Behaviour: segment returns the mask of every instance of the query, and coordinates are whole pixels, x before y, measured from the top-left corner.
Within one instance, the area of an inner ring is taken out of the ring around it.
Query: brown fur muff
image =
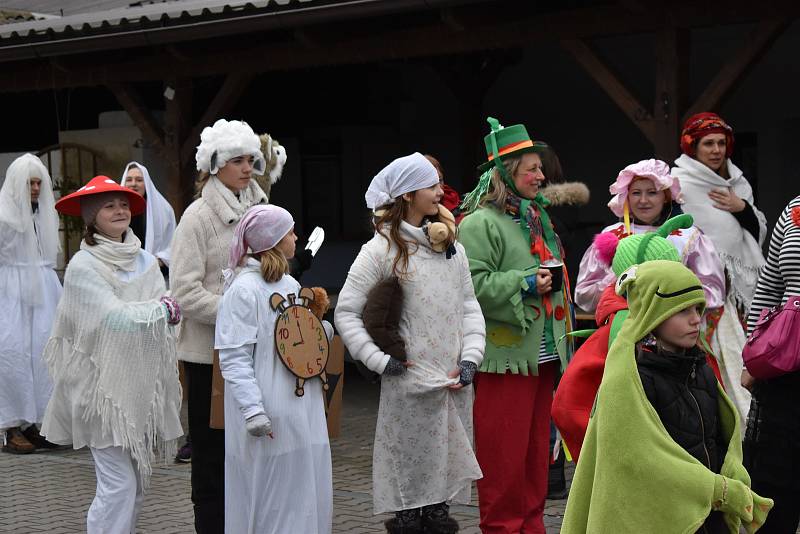
[[[406,361],[406,350],[404,342],[400,335],[399,328],[403,302],[403,292],[398,278],[393,276],[376,284],[369,292],[362,314],[363,321],[367,332],[372,338],[376,345],[385,353],[401,361]]]

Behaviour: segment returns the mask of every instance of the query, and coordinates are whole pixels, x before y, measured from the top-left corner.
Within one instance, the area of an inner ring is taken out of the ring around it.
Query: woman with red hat
[[[55,208],[63,214],[82,217],[86,224],[86,231],[79,251],[71,259],[65,274],[63,295],[44,355],[54,383],[53,393],[44,416],[42,431],[49,441],[78,449],[88,446],[94,459],[97,481],[96,494],[87,514],[87,533],[126,534],[134,531],[144,489],[149,486],[154,448],[168,457],[175,452],[176,439],[182,434],[180,422],[180,386],[177,373],[177,356],[172,326],[180,321],[180,310],[173,299],[165,295],[166,289],[156,258],[141,248],[141,243],[129,228],[131,215],[144,211],[144,198],[104,176],[97,176],[77,191],[59,200]]]
[[[736,367],[729,367],[727,373],[738,375],[741,371],[741,352],[745,342],[744,330],[740,323],[752,301],[760,269],[766,263],[761,248],[767,234],[766,218],[754,203],[753,190],[743,173],[730,159],[734,146],[733,128],[716,113],[704,112],[690,117],[684,125],[680,141],[683,154],[677,158],[671,172],[680,182],[684,196],[683,210],[693,216],[695,223],[713,243],[725,268],[727,287],[724,306],[716,322],[717,335],[713,336],[711,346],[715,354],[726,362],[737,363]],[[740,395],[742,400],[737,399],[737,405],[749,404],[749,395]]]

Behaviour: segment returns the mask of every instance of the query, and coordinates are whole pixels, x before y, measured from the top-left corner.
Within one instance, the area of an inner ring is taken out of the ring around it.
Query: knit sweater
[[[466,250],[476,295],[481,306],[486,322],[486,352],[479,370],[487,372],[537,375],[539,351],[546,324],[546,314],[542,296],[522,296],[529,286],[524,277],[537,273],[539,259],[530,252],[530,247],[518,224],[508,215],[492,207],[482,207],[464,218],[459,227],[459,239]],[[552,340],[559,341],[566,331],[564,296],[563,291],[551,294],[553,310],[552,323]],[[562,367],[566,367],[567,355],[566,343],[555,343]]]
[[[236,225],[246,210],[253,205],[266,203],[267,197],[254,180],[237,197],[213,176],[203,189],[200,197],[186,209],[175,231],[171,250],[170,285],[174,298],[179,302],[183,316],[177,346],[179,360],[197,363],[212,364],[214,339],[217,310],[223,290],[223,271],[228,265],[229,252]]]

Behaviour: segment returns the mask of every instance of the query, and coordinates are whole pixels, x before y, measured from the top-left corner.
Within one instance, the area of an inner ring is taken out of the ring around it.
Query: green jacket
[[[566,343],[556,343],[566,332],[566,313],[563,291],[551,294],[553,309],[560,307],[560,312],[546,318],[541,296],[523,297],[522,291],[529,289],[525,277],[537,272],[540,260],[530,252],[530,247],[518,223],[509,216],[492,207],[484,207],[478,209],[463,219],[459,226],[459,241],[465,247],[476,294],[486,321],[486,352],[479,371],[497,373],[538,374],[538,358],[542,335],[546,340],[548,349],[552,351],[555,344],[564,369],[568,356]]]

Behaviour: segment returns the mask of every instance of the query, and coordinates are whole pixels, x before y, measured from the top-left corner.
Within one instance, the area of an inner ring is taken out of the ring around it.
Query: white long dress
[[[480,366],[485,348],[485,322],[475,295],[466,255],[461,244],[456,242],[456,254],[448,259],[446,254],[433,251],[422,229],[401,222],[401,236],[412,243],[408,277],[400,282],[403,292],[403,308],[400,323],[400,334],[405,344],[408,357],[415,364],[400,376],[382,375],[380,400],[373,455],[373,491],[374,513],[393,512],[449,501],[465,504],[470,502],[471,482],[483,477],[472,447],[473,432],[472,417],[473,387],[451,390],[446,387],[459,381],[447,376],[463,359]],[[338,297],[335,319],[337,328],[350,353],[373,371],[383,373],[390,356],[379,349],[365,329],[362,314],[369,291],[379,282],[390,275],[397,248],[387,248],[387,240],[377,235],[364,245],[350,269],[347,280]]]
[[[41,258],[27,264],[20,262],[24,245],[24,234],[0,228],[0,234],[4,239],[0,241],[0,341],[0,430],[26,423],[41,423],[53,387],[46,366],[41,357],[43,349],[48,339],[56,310],[62,291],[62,286],[54,270],[54,264]],[[26,295],[32,284],[40,287],[36,301],[30,303]]]
[[[288,274],[276,283],[264,282],[255,259],[248,262],[224,294],[219,307],[216,325],[215,346],[219,351],[221,369],[225,382],[225,531],[230,534],[323,534],[332,532],[332,475],[331,456],[325,416],[322,382],[317,378],[306,382],[304,397],[295,396],[295,378],[276,355],[273,334],[277,313],[270,309],[270,296],[276,292],[285,296],[291,293],[298,294],[301,285]],[[262,411],[271,419],[273,438],[252,436],[246,432],[245,419]]]
[[[0,195],[0,430],[28,423],[41,423],[53,387],[42,353],[50,333],[62,288],[54,269],[59,249],[58,221],[50,176],[39,158],[31,154],[26,154],[14,160],[7,170]],[[33,211],[29,181],[33,177],[40,178],[41,184],[37,210]]]

